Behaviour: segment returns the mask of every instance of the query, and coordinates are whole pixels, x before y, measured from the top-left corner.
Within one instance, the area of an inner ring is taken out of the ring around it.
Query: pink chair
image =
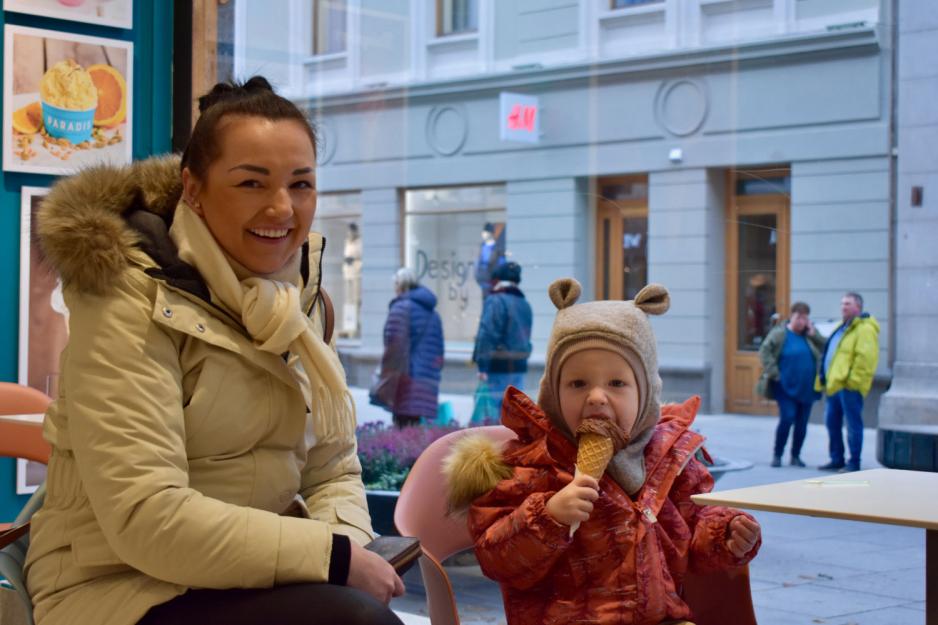
[[[498,443],[516,438],[514,432],[502,426],[486,426],[455,431],[433,442],[418,458],[402,488],[395,510],[394,522],[401,535],[419,537],[423,553],[419,561],[427,596],[429,617],[433,625],[460,625],[452,586],[441,561],[473,545],[465,520],[449,517],[446,510],[447,493],[445,479],[441,471],[442,462],[456,441],[469,434],[485,434]],[[703,575],[687,574],[684,584],[684,598],[694,612],[694,625],[757,625],[752,604],[747,566],[743,566],[725,573]]]
[[[505,441],[515,438],[514,432],[502,426],[486,426],[455,431],[433,442],[417,459],[403,486],[395,509],[394,522],[401,535],[419,537],[423,553],[419,562],[427,595],[428,609],[432,625],[458,625],[460,621],[451,584],[441,562],[447,558],[473,546],[465,520],[449,517],[446,512],[447,491],[445,479],[441,472],[442,462],[456,441],[469,434],[486,434],[496,441]]]

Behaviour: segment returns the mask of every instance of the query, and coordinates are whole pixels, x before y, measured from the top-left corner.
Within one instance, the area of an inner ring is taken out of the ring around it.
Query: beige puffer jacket
[[[372,536],[354,438],[316,441],[306,408],[308,380],[295,356],[283,358],[257,350],[241,325],[212,303],[207,288],[192,268],[179,262],[166,230],[180,193],[178,159],[168,158],[143,161],[125,169],[97,168],[58,183],[44,202],[38,219],[46,256],[62,276],[70,315],[70,340],[61,360],[60,396],[46,414],[45,435],[53,446],[44,507],[35,515],[26,572],[38,625],[85,623],[134,624],[152,607],[190,588],[269,587],[275,584],[327,580],[334,532],[365,544]],[[316,317],[322,237],[311,234],[303,297],[307,310]],[[307,503],[312,519],[279,516],[298,495]]]

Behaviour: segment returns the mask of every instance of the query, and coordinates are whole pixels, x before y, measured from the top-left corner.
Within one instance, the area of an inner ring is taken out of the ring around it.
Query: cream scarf
[[[299,251],[287,265],[292,271],[282,271],[273,276],[249,275],[242,280],[202,219],[184,200],[177,205],[169,235],[176,244],[180,259],[196,268],[208,285],[214,300],[241,320],[257,349],[277,355],[289,352],[297,353],[309,380],[313,431],[318,441],[339,439],[354,435],[356,421],[355,404],[346,384],[345,373],[337,354],[322,338],[321,331],[303,311],[300,299],[301,280],[298,269]]]

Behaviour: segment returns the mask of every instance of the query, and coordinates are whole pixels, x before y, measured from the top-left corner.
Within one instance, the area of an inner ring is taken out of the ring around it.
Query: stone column
[[[934,249],[938,237],[938,142],[938,109],[934,106],[938,92],[938,66],[928,60],[938,57],[938,9],[932,0],[910,0],[899,5],[897,94],[898,100],[898,144],[895,243],[895,357],[891,388],[880,400],[878,458],[885,466],[938,471],[938,324],[938,255]]]
[[[589,221],[585,180],[573,178],[552,178],[546,179],[507,182],[507,249],[512,258],[522,266],[522,288],[532,307],[533,316],[532,339],[534,352],[530,361],[526,390],[536,393],[537,383],[542,372],[546,346],[556,311],[547,294],[547,288],[556,278],[572,276],[582,283],[584,293],[580,301],[593,300],[590,257],[595,251],[587,242],[594,239],[588,232]]]
[[[671,309],[662,317],[651,317],[658,344],[659,362],[664,383],[663,398],[667,401],[681,401],[693,394],[701,394],[703,412],[722,411],[724,400],[724,344],[725,320],[724,189],[723,174],[700,168],[653,172],[649,176],[649,281],[666,285],[671,295]]]

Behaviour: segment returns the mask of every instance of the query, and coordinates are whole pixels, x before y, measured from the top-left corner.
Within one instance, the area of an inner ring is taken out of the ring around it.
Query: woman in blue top
[[[774,452],[771,466],[779,467],[789,433],[794,425],[794,431],[791,449],[791,465],[805,467],[800,454],[812,405],[820,395],[813,389],[818,360],[824,347],[825,339],[816,330],[809,317],[810,309],[805,302],[796,302],[792,305],[789,321],[772,329],[760,345],[760,358],[763,368],[763,384],[767,385],[765,396],[775,399],[778,405],[780,418],[776,432]]]

